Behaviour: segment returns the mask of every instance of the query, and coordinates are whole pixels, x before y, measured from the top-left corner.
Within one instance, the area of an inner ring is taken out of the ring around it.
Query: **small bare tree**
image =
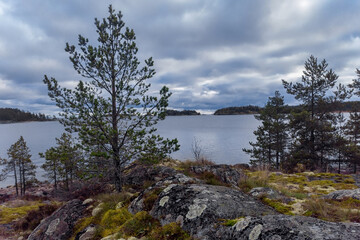
[[[195,137],[194,138],[192,144],[192,150],[194,157],[196,161],[200,161],[204,158],[202,154],[203,150],[202,151],[201,141]]]

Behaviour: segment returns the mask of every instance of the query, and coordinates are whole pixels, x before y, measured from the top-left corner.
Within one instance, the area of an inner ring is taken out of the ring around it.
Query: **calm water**
[[[158,124],[158,133],[162,136],[169,138],[177,138],[181,146],[179,151],[172,154],[172,158],[183,160],[194,158],[192,151],[192,144],[196,138],[200,146],[205,157],[217,163],[224,163],[228,164],[245,163],[249,162],[249,156],[242,151],[242,148],[250,146],[248,142],[256,140],[253,132],[260,123],[251,115],[224,116],[204,115],[200,116],[170,116]],[[7,149],[21,137],[22,135],[31,151],[33,162],[38,166],[42,165],[43,159],[39,158],[38,152],[44,152],[49,148],[55,145],[55,138],[60,136],[65,129],[57,122],[25,122],[27,123],[4,124],[0,124],[0,157],[7,157]],[[0,183],[0,187],[13,184],[13,179],[10,178]],[[42,169],[38,168],[37,179],[42,179]]]

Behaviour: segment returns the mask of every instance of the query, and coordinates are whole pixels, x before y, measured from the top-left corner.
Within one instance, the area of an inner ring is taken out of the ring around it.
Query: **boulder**
[[[145,210],[144,207],[144,198],[150,193],[157,190],[158,189],[163,189],[172,184],[188,184],[201,183],[201,181],[195,178],[192,178],[185,175],[181,173],[178,173],[174,175],[166,178],[154,184],[150,187],[141,192],[138,197],[133,200],[129,206],[129,212],[133,214]]]
[[[356,223],[340,223],[328,222],[310,217],[282,215],[268,215],[261,217],[247,217],[240,219],[233,227],[220,226],[217,228],[210,229],[202,239],[210,240],[221,239],[225,240],[240,239],[288,239],[309,240],[342,239],[346,240],[355,239],[359,239],[360,233],[360,224]]]
[[[271,188],[267,187],[257,187],[250,190],[249,195],[257,198],[266,197],[270,199],[277,200],[279,200],[285,203],[289,203],[291,200],[292,199],[281,194],[277,191]]]
[[[335,191],[323,196],[323,198],[327,199],[338,200],[342,200],[346,198],[351,198],[355,199],[360,200],[360,188],[356,188],[358,189],[348,190],[339,190]]]
[[[228,165],[207,165],[205,166],[194,166],[190,167],[190,170],[195,173],[198,174],[209,172],[213,174],[217,177],[223,182],[229,184],[233,186],[238,187],[238,183],[241,178],[245,178],[246,176],[244,172],[240,169],[235,169]]]
[[[95,225],[92,224],[88,226],[83,230],[76,235],[75,240],[91,240],[95,238],[96,234],[96,229]]]
[[[173,222],[178,222],[182,228],[196,237],[201,238],[207,232],[215,226],[212,225],[221,223],[220,219],[234,219],[243,216],[262,216],[268,214],[276,214],[275,210],[263,204],[252,197],[240,191],[228,187],[198,184],[185,185],[175,184],[171,184],[160,193],[150,212],[151,215],[156,218],[164,225]]]
[[[87,206],[83,204],[81,200],[76,199],[66,203],[66,204],[57,210],[50,216],[44,219],[33,231],[29,236],[27,240],[63,240],[68,239],[71,237],[74,226],[79,219],[84,215]]]

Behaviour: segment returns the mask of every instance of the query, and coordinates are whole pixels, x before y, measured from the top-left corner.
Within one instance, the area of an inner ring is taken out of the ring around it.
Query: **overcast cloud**
[[[340,76],[338,81],[346,84],[356,77],[355,69],[360,67],[360,1],[315,0],[182,0],[166,1],[130,0],[108,1],[89,0],[85,1],[75,0],[0,0],[0,107],[12,107],[34,112],[53,114],[58,110],[47,96],[47,90],[42,81],[44,74],[56,78],[62,86],[72,86],[80,77],[76,75],[64,49],[66,41],[76,45],[78,34],[88,37],[90,41],[96,42],[94,18],[102,18],[107,16],[108,4],[113,4],[114,9],[123,13],[126,26],[133,28],[136,34],[140,60],[153,56],[157,74],[151,81],[154,91],[158,91],[162,85],[167,85],[173,93],[170,102],[170,108],[210,111],[223,107],[253,104],[263,106],[276,89],[285,94],[280,80],[295,81],[300,80],[305,60],[312,54],[320,59],[326,59],[331,67]],[[285,96],[288,104],[294,103],[290,96]]]

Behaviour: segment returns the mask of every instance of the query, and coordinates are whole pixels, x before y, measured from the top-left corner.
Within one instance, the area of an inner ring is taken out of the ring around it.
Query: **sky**
[[[360,67],[360,1],[354,0],[341,1],[337,0],[174,0],[120,0],[116,1],[98,0],[0,0],[0,107],[18,108],[26,111],[56,114],[59,110],[47,95],[47,88],[42,81],[45,75],[56,78],[60,85],[71,88],[82,78],[75,72],[64,49],[66,42],[76,45],[79,33],[95,44],[97,37],[94,24],[95,17],[99,19],[107,17],[109,3],[117,11],[121,11],[127,27],[134,29],[137,38],[136,42],[139,49],[138,56],[142,62],[149,57],[154,58],[156,74],[150,81],[152,85],[151,92],[155,96],[163,85],[168,86],[173,94],[168,107],[175,109],[195,109],[207,114],[224,107],[251,105],[264,106],[268,98],[278,89],[284,95],[287,104],[296,104],[295,100],[284,91],[281,79],[293,82],[300,80],[306,59],[312,54],[320,60],[325,59],[329,65],[339,76],[338,82],[348,84],[356,77],[355,70]]]

